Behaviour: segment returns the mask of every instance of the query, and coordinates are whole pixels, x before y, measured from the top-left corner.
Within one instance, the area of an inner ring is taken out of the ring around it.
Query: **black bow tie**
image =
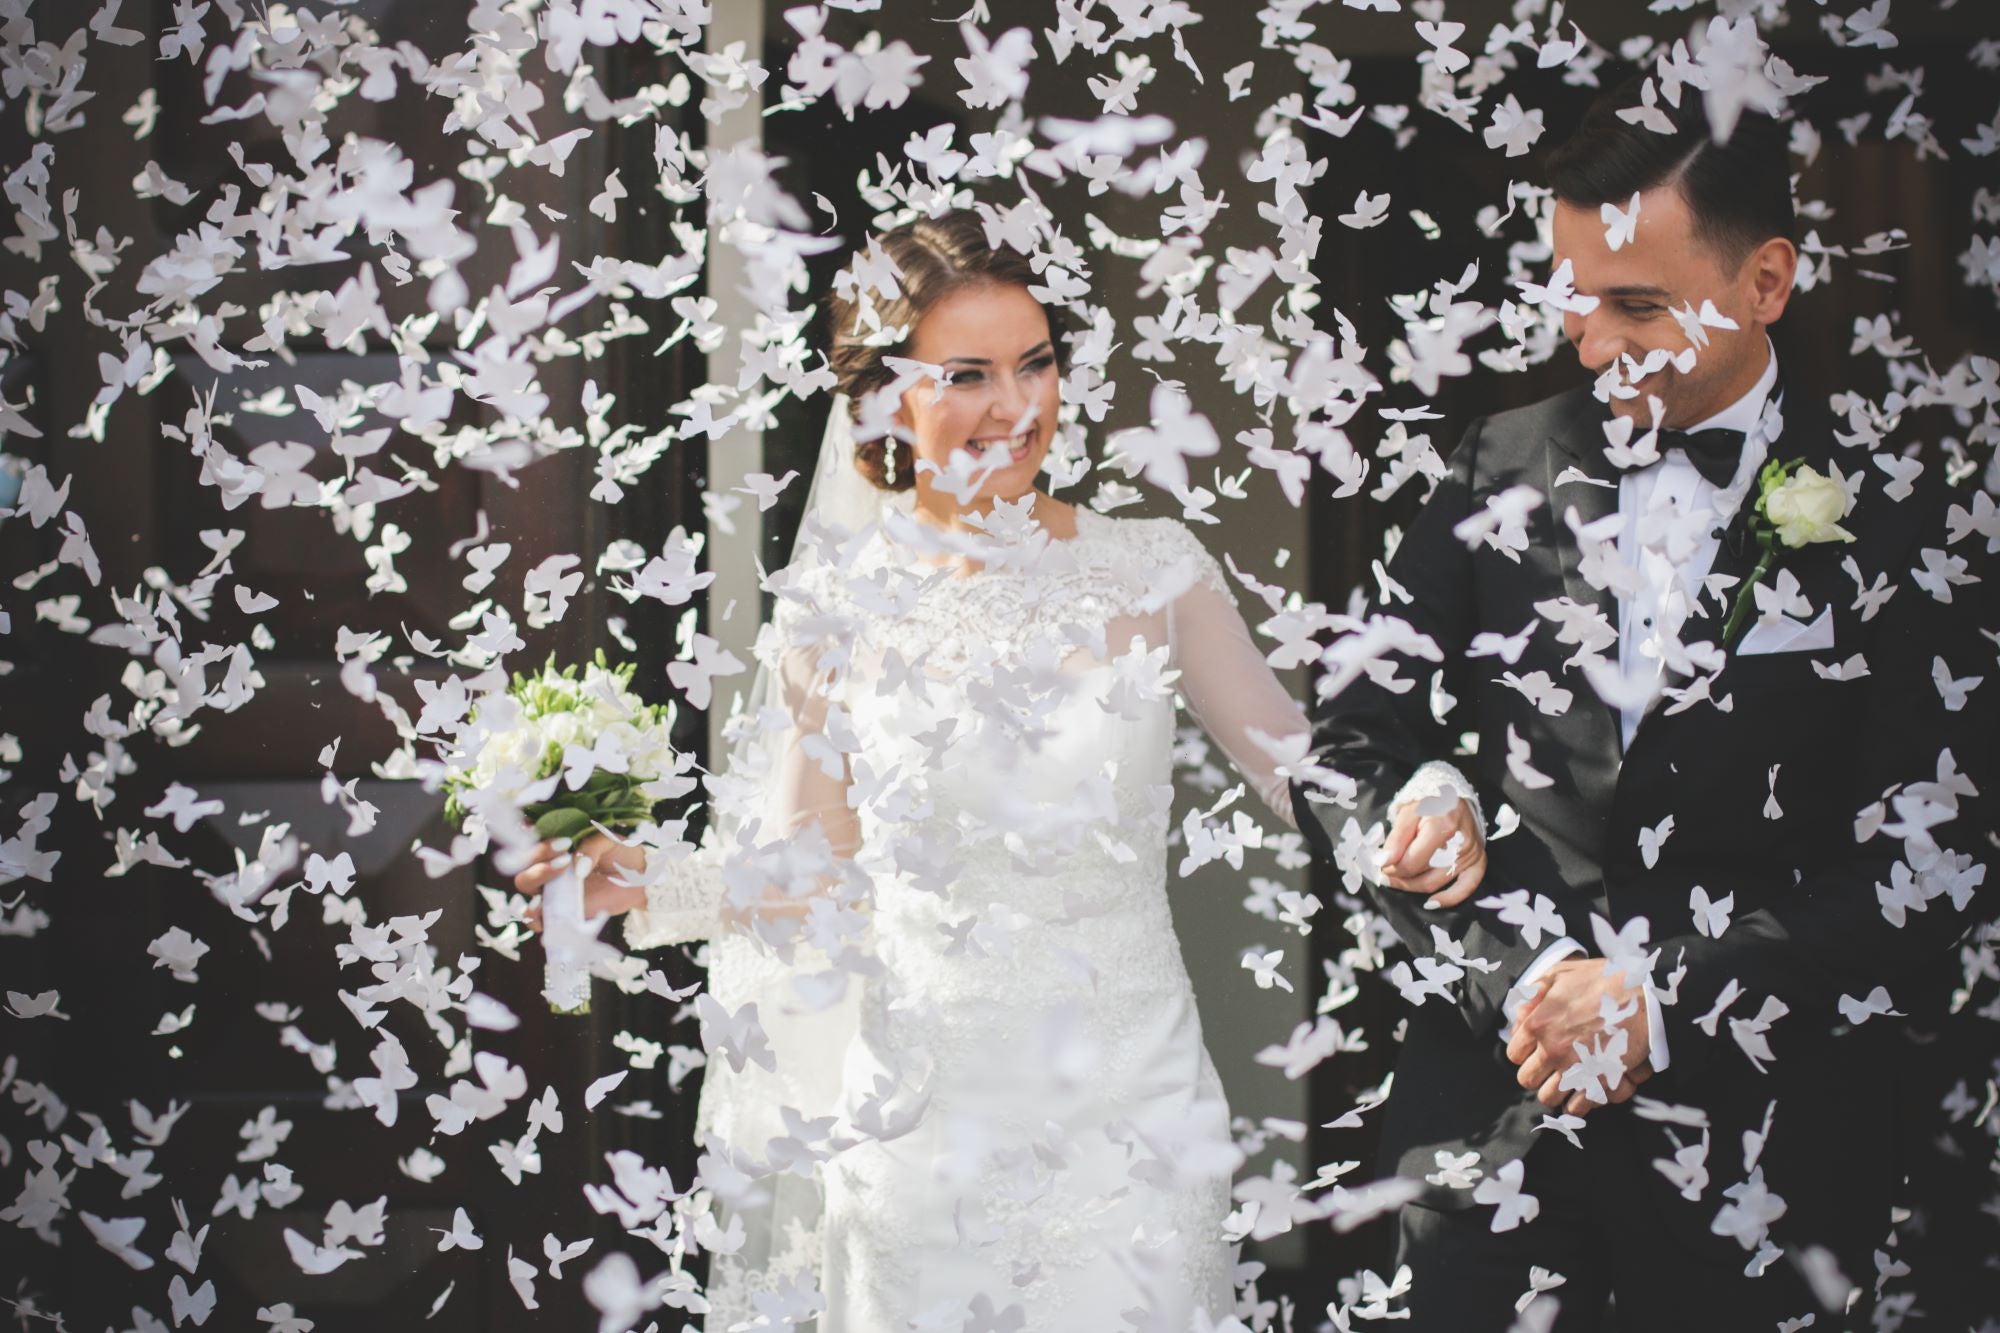
[[[1735,478],[1747,437],[1744,431],[1721,428],[1712,428],[1693,432],[1663,428],[1658,433],[1657,447],[1662,454],[1673,448],[1680,448],[1702,476],[1717,488],[1726,488]]]

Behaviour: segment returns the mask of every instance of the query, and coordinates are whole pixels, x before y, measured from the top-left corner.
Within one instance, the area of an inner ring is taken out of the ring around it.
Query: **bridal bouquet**
[[[628,687],[635,664],[607,667],[601,648],[579,676],[575,665],[556,671],[552,654],[542,671],[530,678],[514,673],[509,689],[475,703],[461,737],[471,740],[447,761],[445,814],[457,826],[495,799],[513,803],[541,839],[579,838],[594,827],[629,832],[650,820],[657,803],[688,791],[691,784],[679,775],[687,764],[670,743],[674,706],[646,704]],[[578,873],[565,873],[546,885],[542,911],[547,960],[544,992],[555,1013],[580,1014],[589,1012],[589,974],[569,942],[583,919],[582,880]]]

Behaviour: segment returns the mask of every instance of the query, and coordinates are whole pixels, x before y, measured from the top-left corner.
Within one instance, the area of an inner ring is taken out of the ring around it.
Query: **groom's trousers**
[[[1642,1174],[1651,1172],[1657,1128],[1636,1122],[1628,1105],[1594,1109],[1576,1147],[1554,1131],[1542,1131],[1524,1160],[1523,1190],[1539,1200],[1539,1215],[1507,1232],[1491,1232],[1494,1208],[1439,1209],[1412,1203],[1401,1210],[1397,1262],[1411,1266],[1408,1333],[1506,1333],[1511,1328],[1559,1333],[1687,1333],[1691,1330],[1774,1332],[1783,1322],[1819,1310],[1804,1279],[1785,1259],[1776,1260],[1756,1279],[1743,1274],[1750,1255],[1735,1240],[1667,1226]],[[1529,1292],[1535,1267],[1565,1278],[1517,1315],[1515,1302]],[[1814,1333],[1840,1329],[1840,1320],[1821,1311],[1810,1326]],[[1724,1200],[1703,1204],[1709,1214]],[[1642,1143],[1640,1129],[1654,1131]]]

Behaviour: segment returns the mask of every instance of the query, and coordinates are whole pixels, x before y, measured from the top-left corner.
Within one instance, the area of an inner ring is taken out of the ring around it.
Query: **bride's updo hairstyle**
[[[911,333],[934,305],[960,289],[990,285],[1034,286],[1040,279],[1027,257],[1007,245],[990,246],[980,213],[970,208],[949,211],[934,218],[920,218],[875,236],[874,241],[900,271],[897,295],[888,299],[866,283],[868,260],[865,250],[845,274],[864,274],[862,282],[843,281],[828,298],[830,337],[829,363],[837,378],[837,389],[848,396],[850,414],[858,421],[864,397],[896,380],[883,357],[905,355]],[[856,467],[876,486],[899,492],[916,485],[907,444],[899,447],[900,461],[893,484],[885,482],[885,437],[856,443]],[[1059,376],[1067,373],[1070,354],[1061,310],[1044,303]],[[882,329],[906,329],[905,337],[890,345],[879,341]]]

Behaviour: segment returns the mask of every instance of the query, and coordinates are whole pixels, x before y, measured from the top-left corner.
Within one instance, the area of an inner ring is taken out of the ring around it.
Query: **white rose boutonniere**
[[[1790,547],[1833,540],[1853,542],[1854,536],[1839,526],[1839,520],[1846,517],[1852,506],[1845,488],[1835,479],[1818,474],[1812,467],[1799,465],[1796,472],[1772,485],[1768,468],[1763,479],[1762,512],[1776,531],[1777,540]]]
[[[1759,491],[1749,522],[1762,551],[1756,566],[1741,586],[1723,629],[1723,646],[1732,645],[1754,606],[1753,590],[1775,564],[1779,550],[1830,541],[1853,542],[1856,537],[1839,525],[1852,511],[1853,501],[1839,480],[1821,474],[1798,458],[1785,462],[1769,461],[1759,475]]]

